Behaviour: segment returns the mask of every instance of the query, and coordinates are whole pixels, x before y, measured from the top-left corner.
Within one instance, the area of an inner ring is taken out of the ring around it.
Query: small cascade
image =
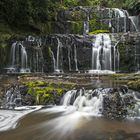
[[[124,87],[116,88],[105,88],[107,89],[100,88],[93,90],[86,90],[83,88],[79,90],[73,90],[66,92],[62,99],[61,104],[66,107],[73,106],[74,110],[82,112],[86,112],[91,114],[95,116],[101,116],[103,115],[107,117],[112,119],[117,118],[135,117],[139,117],[140,115],[140,100],[137,95],[139,95],[140,94],[131,90],[126,89],[125,85]],[[131,109],[130,107],[131,105]]]
[[[18,41],[12,44],[11,50],[10,63],[10,67],[6,68],[7,69],[7,73],[22,73],[39,72],[43,72],[43,64],[44,60],[41,45],[41,39],[36,38],[31,36],[29,36],[23,41]]]
[[[52,50],[51,51],[51,47],[50,50],[53,62],[53,70],[56,71],[56,62],[54,54]]]
[[[35,58],[33,58],[33,60],[35,64],[34,72],[43,72],[43,62],[44,60],[42,51],[41,46],[38,41],[37,49],[36,47],[34,54],[35,52]]]
[[[76,97],[77,91],[75,90],[70,90],[72,91],[68,91],[64,96],[61,102],[63,106],[67,106],[71,105],[73,99],[73,101],[74,101]]]
[[[133,25],[136,32],[140,31],[139,30],[138,26],[139,28],[139,20],[138,16],[129,16],[129,18],[131,21]]]
[[[76,45],[74,45],[74,56],[75,66],[75,70],[78,71],[79,71],[78,67],[77,58],[77,52]]]
[[[9,109],[14,109],[16,107],[22,106],[21,100],[22,100],[20,92],[18,86],[14,87],[13,87],[8,90],[7,91],[5,96],[5,100],[3,101],[2,108]]]
[[[62,68],[62,55],[61,57],[62,53],[62,47],[63,47],[62,43],[61,43],[59,38],[57,38],[58,45],[57,46],[57,53],[56,58],[57,56],[56,63],[56,67],[55,72],[59,73],[63,71]]]
[[[128,18],[129,20],[130,18],[130,21],[134,29],[134,31],[138,32],[138,28],[136,24],[135,17],[136,16],[130,16],[127,10],[124,10]]]
[[[84,35],[88,34],[90,29],[89,25],[89,21],[90,19],[88,13],[87,15],[87,19],[88,20],[84,21],[83,27],[84,29],[83,33]]]
[[[127,10],[120,9],[116,8],[111,8],[113,9],[109,10],[109,13],[113,13],[114,11],[114,15],[109,14],[110,16],[110,18],[117,18],[117,32],[120,32],[120,25],[119,21],[120,23],[120,18],[123,18],[124,21],[123,22],[124,29],[123,32],[126,32],[131,30],[129,29],[128,31],[127,26],[127,22],[131,22],[130,23],[133,27],[133,31],[136,31],[137,33],[138,29],[136,21],[136,17],[134,15],[134,17],[129,15],[129,12],[128,14]]]
[[[99,72],[97,73],[102,73],[103,71],[107,73],[109,72],[113,73],[113,69],[112,67],[114,64],[114,73],[115,71],[116,64],[115,62],[119,60],[119,55],[115,54],[119,52],[117,51],[116,47],[112,46],[111,43],[111,39],[109,35],[110,34],[98,34],[97,36],[96,34],[95,42],[93,42],[92,47],[92,66],[90,71],[89,69],[89,73],[94,73]],[[113,54],[112,55],[112,50],[115,53]],[[114,62],[112,61],[113,59],[114,56]]]
[[[68,57],[69,67],[69,71],[73,70],[71,68],[71,47],[72,46],[68,45]]]
[[[24,48],[22,44],[21,47],[21,67],[20,72],[22,73],[26,72],[27,68],[28,60],[27,55],[27,51],[26,53],[25,46]]]
[[[11,65],[8,69],[7,67],[7,73],[12,73],[19,72],[23,73],[30,72],[30,69],[28,67],[28,60],[27,53],[25,48],[22,44],[21,42],[16,42],[12,44],[11,51],[11,61],[12,59]]]
[[[98,92],[100,94],[95,97],[94,95],[97,90],[89,90],[82,89],[78,90],[72,90],[67,92],[62,99],[62,105],[65,106],[69,106],[71,105],[75,107],[77,111],[82,111],[91,113],[91,111],[94,115],[98,116],[101,115],[102,105],[103,96]]]
[[[16,42],[12,44],[11,53],[12,62],[12,66],[14,66],[16,60],[15,59],[15,50],[17,42]]]

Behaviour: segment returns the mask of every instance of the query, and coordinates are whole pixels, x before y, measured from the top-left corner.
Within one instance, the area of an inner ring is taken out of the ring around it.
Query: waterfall
[[[138,16],[129,16],[129,20],[130,19],[135,30],[137,33],[139,31],[138,26]]]
[[[21,96],[18,86],[14,87],[13,87],[8,90],[7,91],[5,95],[5,100],[3,101],[2,108],[10,109],[14,109],[15,107],[23,105],[21,103],[22,98],[21,100]]]
[[[57,49],[57,58],[56,67],[56,71],[60,71],[59,68],[59,63],[60,59],[59,61],[60,51],[60,41],[57,37],[58,44]]]
[[[27,68],[28,61],[27,57],[27,53],[24,46],[21,44],[20,43],[21,49],[21,67],[20,72],[22,73],[26,72]]]
[[[73,97],[75,101],[75,98],[74,97],[76,96],[76,92],[78,91],[74,90],[70,90],[72,91],[68,91],[64,96],[62,99],[62,101],[61,101],[63,106],[67,106],[71,104],[71,101]]]
[[[60,60],[61,62],[60,57],[60,53],[62,45],[62,44],[59,39],[58,37],[57,40],[58,43],[57,48],[57,54],[56,58],[57,56],[56,63],[56,67],[55,72],[61,73],[60,72],[60,62],[61,64]]]
[[[43,63],[44,59],[41,46],[40,40],[37,41],[37,46],[34,53],[35,53],[35,58],[32,59],[35,61],[35,67],[36,65],[35,72],[43,72]]]
[[[79,90],[71,90],[67,92],[66,92],[61,101],[61,104],[71,110],[70,106],[74,108],[72,109],[78,111],[82,112],[86,112],[91,114],[95,116],[100,116],[104,115],[106,116],[111,115],[111,120],[112,118],[116,118],[119,116],[120,118],[129,117],[139,117],[140,115],[140,104],[139,93],[135,92],[131,90],[126,90],[126,87],[121,87],[119,88],[108,88],[102,89],[104,88],[99,88],[92,90],[86,90],[83,88]],[[129,108],[130,104],[134,107],[133,108]],[[122,109],[119,113],[118,110],[120,110],[120,106]],[[127,114],[125,111],[126,110],[127,110]],[[124,112],[123,109],[124,109],[125,109]]]
[[[96,38],[95,37],[95,42],[92,43],[92,64],[91,68],[93,69],[89,70],[89,73],[94,73],[99,72],[97,73],[103,72],[104,69],[104,72],[111,72],[112,74],[112,66],[114,62],[114,68],[115,67],[116,67],[115,63],[117,58],[118,61],[118,58],[116,54],[116,47],[113,46],[112,48],[111,43],[111,39],[109,35],[110,34],[99,34],[95,36]],[[113,53],[114,57],[114,61],[113,63],[112,58],[113,60],[112,51],[113,49],[114,55]],[[115,68],[114,69],[115,71]]]
[[[56,67],[55,72],[59,72],[58,73],[62,72],[62,47],[63,47],[62,43],[61,43],[59,38],[57,38],[58,45],[57,46],[57,54]]]
[[[92,114],[96,116],[100,116],[101,114],[102,106],[103,98],[103,94],[102,94],[97,90],[89,90],[80,89],[79,91],[77,90],[72,90],[67,92],[62,99],[62,105],[67,106],[71,105],[76,108],[77,111],[82,111],[91,113],[92,111]],[[98,96],[94,96],[95,92],[96,92],[98,91],[99,95]]]
[[[84,33],[83,34],[85,35],[89,33],[89,22],[90,18],[89,20],[89,15],[87,15],[87,19],[88,20],[84,21],[84,26],[83,24],[84,29]]]
[[[17,42],[16,44],[16,42],[12,44],[11,51],[11,55],[12,59],[11,57],[12,61],[12,66],[14,66],[16,60],[15,59],[15,52],[16,54],[15,50]]]
[[[10,58],[12,59],[11,66],[7,68],[7,73],[12,73],[19,72],[23,73],[30,72],[30,69],[28,67],[28,60],[27,53],[25,48],[21,42],[16,42],[12,44],[11,51],[11,56]]]
[[[69,67],[69,71],[71,71],[71,47],[72,46],[68,45],[68,57]]]
[[[126,17],[127,13],[126,14],[126,10],[124,10],[116,8],[111,9],[115,12],[115,17]]]
[[[76,45],[74,45],[74,58],[76,71],[80,71],[78,70],[77,57],[77,52]]]
[[[52,51],[50,47],[51,56],[52,54],[53,66],[53,70],[56,71],[56,62],[53,51]]]
[[[123,18],[124,20],[124,32],[127,32],[127,17],[129,19],[131,24],[132,24],[133,27],[136,32],[138,31],[137,22],[137,17],[135,16],[130,16],[127,10],[120,9],[116,8],[112,8],[112,9],[115,13],[115,19],[116,17],[118,22],[117,25],[117,32],[119,32],[119,18]]]

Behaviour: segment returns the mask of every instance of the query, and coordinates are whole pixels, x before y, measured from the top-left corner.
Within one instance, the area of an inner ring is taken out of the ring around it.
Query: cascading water
[[[41,39],[35,38],[31,36],[25,39],[27,40],[21,42],[21,41],[13,43],[11,49],[10,65],[11,66],[5,69],[7,69],[7,73],[30,73],[31,71],[34,72],[43,72],[43,62],[44,60],[41,45]]]
[[[116,27],[117,25],[116,29],[117,27],[117,32],[120,32],[120,27],[121,25],[122,26],[121,24],[120,26],[120,17],[121,18],[123,18],[123,26],[124,27],[123,32],[124,32],[131,31],[127,29],[127,22],[131,22],[129,23],[131,26],[131,23],[134,29],[132,30],[137,31],[138,31],[137,23],[135,22],[138,22],[134,19],[136,19],[136,17],[130,16],[128,12],[127,11],[127,10],[120,9],[116,8],[111,8],[113,9],[109,9],[109,17],[112,18],[117,18],[117,23]],[[110,21],[109,23],[109,27],[111,25]]]
[[[56,57],[57,57],[56,61],[56,65],[55,69],[56,67],[55,72],[59,73],[63,71],[62,68],[62,57],[61,59],[62,55],[61,57],[62,53],[62,47],[63,47],[62,43],[61,43],[59,38],[57,38],[58,45],[57,46],[57,53]]]
[[[108,115],[110,115],[111,118],[123,118],[127,116],[128,117],[139,117],[140,115],[140,99],[136,96],[137,92],[132,91],[130,90],[126,91],[126,89],[117,88],[119,89],[107,88],[105,89],[101,88],[97,88],[99,89],[91,90],[84,90],[86,89],[74,90],[68,91],[63,97],[61,103],[63,106],[68,107],[72,106],[73,108],[73,110],[85,112],[89,113],[95,116],[101,116],[103,115],[109,117]],[[133,106],[131,109],[130,106]],[[120,112],[116,111],[119,110],[120,110]],[[125,111],[126,109],[127,111],[127,112]],[[121,108],[122,110],[119,109]]]
[[[11,52],[12,62],[12,66],[14,66],[15,62],[15,50],[17,42],[16,44],[16,42],[12,44]]]
[[[83,33],[84,35],[88,34],[90,29],[89,28],[89,15],[87,15],[87,19],[88,20],[84,21],[84,26],[83,24],[84,30],[83,31],[85,32]]]
[[[137,33],[139,31],[139,27],[138,29],[139,25],[139,20],[138,16],[129,16],[129,18],[131,21]]]
[[[25,48],[22,44],[21,42],[16,42],[12,44],[11,51],[11,58],[12,60],[11,65],[8,69],[7,67],[7,73],[9,73],[22,72],[20,73],[30,72],[30,69],[28,67],[28,62],[27,53]]]
[[[76,45],[74,45],[74,58],[76,71],[79,71],[78,68],[77,56],[77,52]]]
[[[42,50],[39,44],[38,44],[38,46],[35,52],[35,58],[32,60],[35,61],[35,64],[36,64],[35,66],[37,67],[35,68],[35,72],[43,72],[43,61],[44,61],[44,58],[43,58],[43,53],[42,53]],[[34,60],[34,59],[36,59]]]
[[[101,114],[102,107],[103,97],[101,93],[100,95],[100,92],[98,92],[99,94],[96,96],[94,96],[94,95],[97,90],[89,90],[82,89],[78,90],[72,90],[67,92],[62,99],[62,101],[61,101],[63,106],[68,106],[72,105],[77,111],[82,111],[86,112],[91,113],[96,116],[100,116]]]
[[[28,61],[27,54],[25,48],[25,46],[24,48],[22,44],[21,46],[21,67],[20,72],[22,73],[27,72],[26,69],[27,71],[27,67]]]
[[[118,57],[119,57],[116,53],[117,50],[116,47],[112,46],[111,43],[111,39],[109,35],[110,34],[99,34],[95,36],[96,38],[95,37],[95,42],[93,42],[92,47],[92,66],[90,71],[89,69],[89,73],[113,73],[112,68],[113,64],[116,61],[118,61]],[[114,54],[112,54],[112,49],[114,53]],[[112,62],[114,56],[114,61],[113,63],[113,60]],[[115,55],[113,56],[111,55]],[[116,67],[116,66],[113,66],[115,67]]]
[[[53,62],[53,67],[54,73],[56,70],[56,62],[54,54],[52,50],[51,51],[51,47],[50,50]]]
[[[22,106],[21,101],[22,100],[20,92],[18,87],[12,88],[14,87],[10,88],[11,89],[7,90],[5,97],[5,100],[3,101],[2,108],[11,109],[13,109],[18,106]]]
[[[69,71],[73,70],[71,68],[71,47],[72,46],[68,45],[68,57],[69,67]]]

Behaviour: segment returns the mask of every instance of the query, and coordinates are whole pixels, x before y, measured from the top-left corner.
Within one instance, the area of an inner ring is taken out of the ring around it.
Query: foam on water
[[[12,110],[0,110],[0,131],[5,131],[10,129],[14,129],[16,127],[19,120],[20,119],[26,115],[34,111],[36,111],[42,108],[42,106],[35,106],[27,107],[29,106],[26,106],[22,107],[16,107],[14,111]],[[19,110],[21,111],[18,111]]]

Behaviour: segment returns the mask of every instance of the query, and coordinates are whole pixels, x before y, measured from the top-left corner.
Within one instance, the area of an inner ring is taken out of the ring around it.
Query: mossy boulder
[[[59,104],[60,102],[60,100],[63,94],[67,91],[74,88],[75,86],[74,84],[70,84],[60,83],[62,82],[58,83],[49,82],[41,81],[30,81],[24,84],[26,85],[28,90],[27,93],[28,94],[32,95],[34,98],[35,103],[38,104]]]

